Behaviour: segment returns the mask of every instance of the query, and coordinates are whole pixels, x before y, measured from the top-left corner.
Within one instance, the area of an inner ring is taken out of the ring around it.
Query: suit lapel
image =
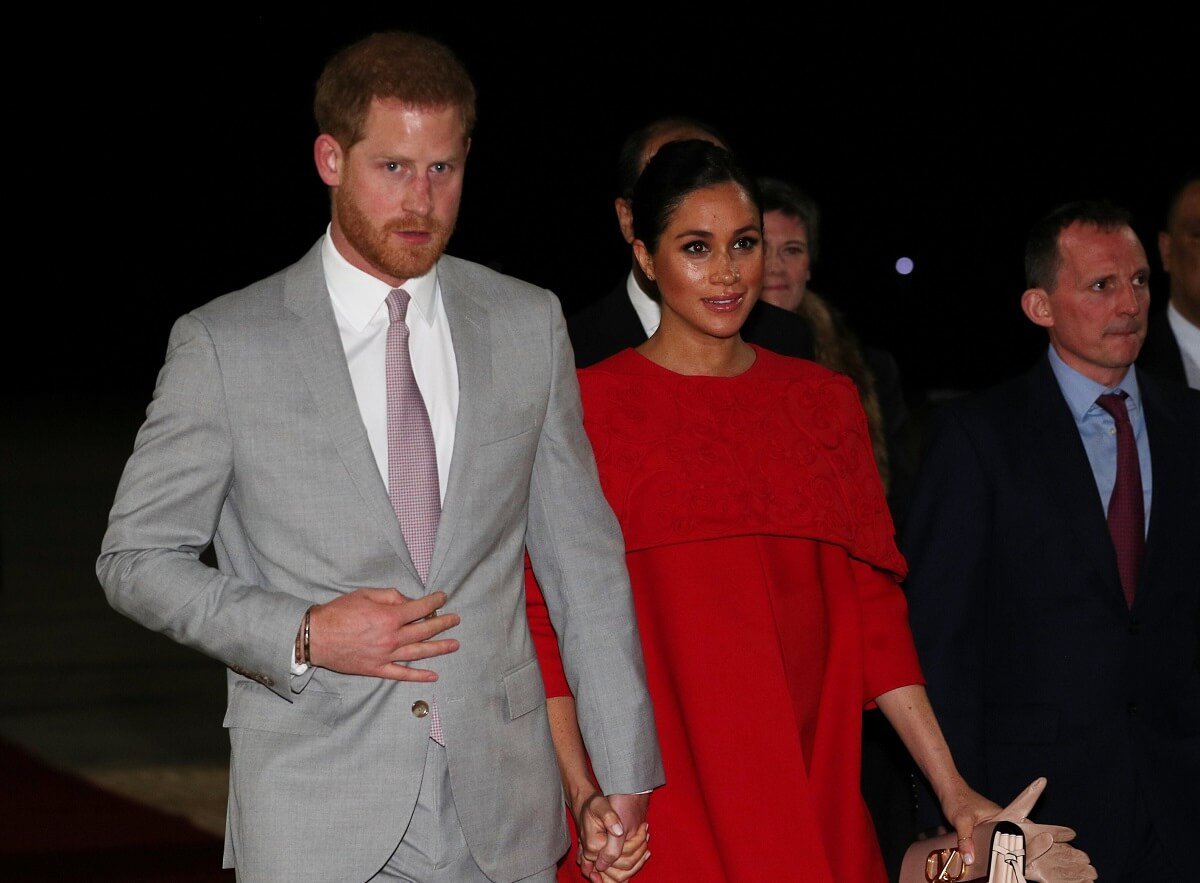
[[[439,284],[453,344],[458,373],[459,399],[454,444],[443,508],[435,541],[428,586],[433,586],[446,559],[456,530],[469,497],[468,476],[475,442],[480,436],[481,422],[485,417],[492,387],[492,368],[489,319],[482,300],[486,296],[453,259],[444,257],[438,264]]]
[[[1040,481],[1052,506],[1056,509],[1072,534],[1071,543],[1080,558],[1099,562],[1099,570],[1105,574],[1104,594],[1123,612],[1127,610],[1117,568],[1116,556],[1093,472],[1077,426],[1047,359],[1043,359],[1030,375],[1030,424],[1034,431],[1031,455],[1040,466]]]
[[[322,425],[332,440],[366,507],[403,563],[419,581],[372,451],[358,406],[330,298],[325,285],[319,243],[286,273],[284,285],[284,300],[293,320],[287,334],[295,362],[315,402]]]

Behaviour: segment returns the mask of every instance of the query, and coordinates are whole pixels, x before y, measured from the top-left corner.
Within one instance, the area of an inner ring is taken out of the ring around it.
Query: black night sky
[[[483,18],[444,11],[357,15],[306,23],[254,10],[222,15],[201,7],[163,19],[101,16],[30,30],[32,59],[10,81],[15,107],[31,106],[9,122],[13,185],[20,196],[22,278],[41,278],[45,295],[15,298],[31,312],[11,329],[34,334],[55,297],[72,304],[71,343],[80,360],[36,370],[20,392],[70,396],[85,372],[87,394],[148,400],[172,320],[193,306],[273,272],[299,257],[325,228],[327,197],[312,165],[311,87],[329,53],[375,28],[406,27],[441,38],[459,52],[479,86],[479,114],[459,225],[449,251],[552,288],[570,310],[610,287],[629,265],[611,208],[616,153],[625,134],[656,115],[684,112],[715,124],[756,172],[790,179],[812,191],[824,211],[822,254],[812,286],[842,308],[867,342],[892,350],[914,397],[934,388],[977,388],[1024,370],[1045,343],[1018,311],[1024,231],[1036,217],[1059,202],[1082,196],[1109,196],[1132,210],[1156,272],[1153,288],[1160,309],[1166,292],[1153,245],[1168,187],[1183,164],[1200,157],[1195,61],[1186,26],[1142,3],[1124,17],[1103,18],[1097,7],[1022,17],[1005,6],[968,14],[962,5],[937,14],[843,4],[780,14],[763,5],[679,6],[643,19],[635,6],[542,15],[509,4]],[[915,274],[897,277],[892,264],[902,255],[915,259]]]

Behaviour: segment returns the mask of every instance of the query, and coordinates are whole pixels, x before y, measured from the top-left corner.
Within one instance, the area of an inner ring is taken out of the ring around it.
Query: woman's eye
[[[760,244],[759,238],[751,236],[739,238],[734,244],[735,248],[743,250],[752,250]]]
[[[687,253],[692,254],[702,254],[707,252],[708,248],[707,244],[701,241],[692,241],[683,246],[683,250]]]

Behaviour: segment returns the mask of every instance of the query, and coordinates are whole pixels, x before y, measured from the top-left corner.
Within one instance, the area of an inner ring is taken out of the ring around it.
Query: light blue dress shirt
[[[1066,364],[1051,345],[1049,349],[1049,360],[1056,379],[1069,407],[1084,445],[1106,514],[1116,478],[1117,456],[1115,419],[1095,402],[1100,395],[1120,390],[1127,394],[1126,405],[1136,442],[1143,490],[1145,527],[1148,531],[1151,510],[1152,480],[1150,453],[1144,410],[1141,403],[1135,368],[1131,366],[1122,381],[1115,387],[1106,387],[1083,375]]]

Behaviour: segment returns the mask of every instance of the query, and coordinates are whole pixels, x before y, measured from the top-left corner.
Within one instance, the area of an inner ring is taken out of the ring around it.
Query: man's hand
[[[460,623],[460,617],[455,614],[433,615],[446,600],[445,592],[435,592],[412,601],[395,589],[361,588],[325,604],[314,606],[311,611],[309,653],[311,664],[347,674],[363,675],[401,681],[431,682],[438,679],[434,671],[406,667],[406,663],[453,652],[459,648],[459,641],[452,639],[430,640],[435,636]]]
[[[648,825],[645,818],[649,795],[634,795],[616,794],[606,797],[597,791],[588,797],[575,815],[580,839],[578,862],[583,875],[593,883],[604,883],[627,880],[639,871],[648,858]]]
[[[627,837],[638,831],[646,820],[650,794],[611,794],[607,799],[611,807],[619,815],[619,825],[609,827],[607,841],[596,857],[595,869],[602,874],[620,858]]]
[[[625,837],[620,857],[603,872],[594,872],[599,883],[623,883],[639,872],[651,855],[648,848],[649,834],[647,822],[643,822],[640,827]]]

